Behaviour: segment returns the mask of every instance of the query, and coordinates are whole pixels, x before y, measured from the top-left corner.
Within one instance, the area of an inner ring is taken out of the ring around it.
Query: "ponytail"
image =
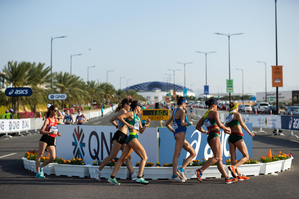
[[[125,104],[128,104],[128,106],[131,102],[132,101],[127,98],[125,98],[118,104],[118,108],[117,106],[115,113],[119,111],[120,109],[124,108]]]

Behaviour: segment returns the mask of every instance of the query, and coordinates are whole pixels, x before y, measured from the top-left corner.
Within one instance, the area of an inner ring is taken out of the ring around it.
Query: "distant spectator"
[[[73,119],[71,114],[70,113],[69,109],[66,109],[65,112],[64,120],[63,120],[65,124],[69,125],[73,123]]]
[[[10,111],[6,110],[4,114],[2,115],[2,119],[6,119],[7,113]]]
[[[13,115],[14,111],[13,109],[9,109],[9,111],[6,116],[7,119],[13,119]]]
[[[101,112],[102,116],[100,117],[103,117],[103,108],[105,107],[101,106]]]
[[[113,110],[113,104],[111,104],[112,112]]]

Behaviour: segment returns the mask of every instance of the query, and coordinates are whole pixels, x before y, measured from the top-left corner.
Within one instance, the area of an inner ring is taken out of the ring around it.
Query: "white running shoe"
[[[184,180],[188,180],[187,179],[185,175],[183,171],[182,173],[182,171],[178,169],[177,172],[178,176]]]
[[[178,176],[174,178],[172,176],[171,180],[173,182],[185,182],[185,180],[180,178]]]
[[[95,179],[98,181],[101,181],[100,177],[101,175],[101,173],[98,169],[98,168],[94,170],[95,175]]]
[[[135,173],[131,175],[132,182],[133,181],[137,180],[137,174]]]

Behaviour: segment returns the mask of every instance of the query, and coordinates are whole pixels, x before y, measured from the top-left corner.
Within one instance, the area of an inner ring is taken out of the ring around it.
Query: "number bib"
[[[57,134],[58,130],[58,127],[56,126],[51,126],[49,132],[53,133],[52,132],[54,133],[52,134]]]

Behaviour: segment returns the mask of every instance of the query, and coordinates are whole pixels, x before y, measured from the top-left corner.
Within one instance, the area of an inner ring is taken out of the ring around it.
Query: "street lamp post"
[[[54,39],[63,38],[67,37],[65,36],[61,36],[57,37],[51,37],[51,54],[50,58],[51,72],[51,93],[53,90],[53,83],[52,68],[52,44]]]
[[[70,57],[70,74],[72,74],[72,57],[75,56],[80,56],[83,54],[71,54]]]
[[[243,73],[243,69],[236,68],[236,70],[241,70],[242,72],[242,101],[244,105],[244,82]]]
[[[109,72],[113,72],[113,70],[110,70],[106,71],[106,83],[108,83],[108,74]]]
[[[176,91],[175,88],[175,71],[179,71],[181,69],[172,70],[174,69],[168,69],[169,71],[173,71],[173,82],[174,80],[173,90]]]
[[[88,66],[87,69],[87,81],[89,81],[89,68],[97,67],[95,66]]]
[[[238,33],[230,34],[218,33],[214,33],[218,35],[223,35],[228,37],[228,57],[229,71],[229,80],[231,79],[231,75],[230,64],[230,38],[231,36],[245,34],[243,33]],[[229,103],[231,100],[231,93],[229,93]]]
[[[120,77],[120,90],[121,88],[121,79],[126,77]]]
[[[167,89],[169,93],[170,90],[170,86],[169,85],[171,81],[171,74],[165,74],[163,75],[168,75],[169,77],[167,83]],[[168,83],[168,81],[169,81],[169,82]]]
[[[128,81],[133,79],[127,79],[127,89],[128,87]]]
[[[183,64],[184,66],[184,89],[186,89],[186,72],[185,68],[186,64],[191,64],[194,62],[176,62],[179,64]]]
[[[264,63],[265,65],[265,99],[267,103],[267,75],[266,62],[262,61],[256,61],[259,63]]]

